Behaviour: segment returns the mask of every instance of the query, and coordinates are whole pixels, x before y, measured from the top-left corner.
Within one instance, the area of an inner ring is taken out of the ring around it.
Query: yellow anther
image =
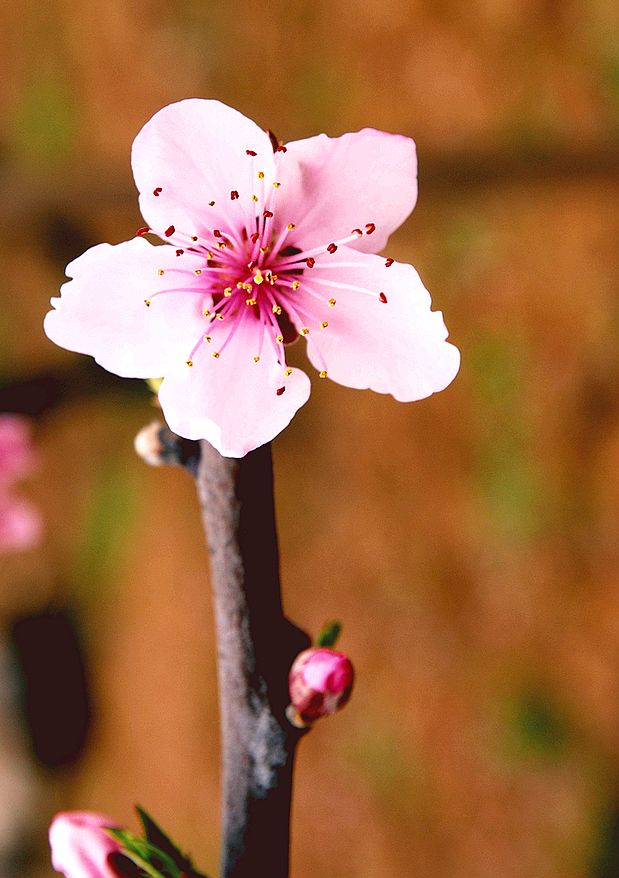
[[[325,370],[323,370],[319,372],[319,378],[323,378],[323,379],[327,377],[327,371]]]
[[[239,290],[244,288],[244,286],[243,282],[239,281],[238,281],[236,285],[237,289],[239,289]]]
[[[246,291],[251,292],[253,288],[252,284],[247,282],[248,283],[243,283],[242,288]]]
[[[217,313],[216,315],[216,319],[222,320],[224,319],[224,315],[220,313]]]
[[[220,353],[216,351],[214,353],[213,351],[213,356],[216,360],[217,359],[220,357]]]
[[[211,336],[207,335],[203,335],[205,336],[203,337],[205,342],[210,343],[211,341]]]
[[[164,271],[162,268],[158,268],[157,270],[157,274],[160,276],[162,276],[164,275]]]
[[[218,242],[217,243],[217,247],[220,249],[225,249],[227,243],[220,241]]]
[[[246,301],[246,305],[249,306],[255,306],[257,302],[256,303],[256,299],[252,298],[247,298]]]
[[[224,290],[224,296],[227,297],[231,297],[233,292],[232,288],[230,287],[226,287]]]
[[[148,307],[150,307],[151,301],[150,299],[144,299],[144,304]]]
[[[264,175],[265,176],[263,171],[258,171],[258,173],[257,175],[259,179],[264,179]]]
[[[281,185],[281,183],[277,181],[274,181],[272,185],[273,185],[274,188],[279,188]]]
[[[254,356],[253,358],[253,362],[256,363],[258,363],[260,359],[260,356]]]
[[[323,321],[321,324],[321,326],[323,329],[328,327],[328,323],[327,321]]]
[[[294,290],[298,290],[300,286],[300,282],[295,280],[292,284],[292,289]]]
[[[276,340],[278,343],[282,343],[283,341],[283,336],[281,335],[277,335],[276,338]]]
[[[292,374],[293,370],[292,368],[287,368],[285,371],[285,376],[288,377]]]
[[[272,306],[272,310],[274,314],[279,315],[282,313],[282,309],[279,305],[275,304]]]
[[[255,203],[259,202],[258,201],[258,197],[254,194],[252,194],[252,201]]]
[[[330,298],[328,301],[329,308],[330,307],[334,307],[336,303],[336,299],[334,298]]]
[[[303,327],[301,330],[301,334],[305,336],[309,334],[310,331],[308,327]]]
[[[253,279],[255,283],[259,285],[263,283],[264,279],[263,275],[259,271],[255,274]]]
[[[189,360],[186,360],[186,364],[188,367],[192,367],[193,366],[193,362],[191,359],[187,359]]]
[[[259,248],[260,252],[263,253],[263,254],[268,252],[270,248],[268,246],[264,246]]]
[[[202,272],[202,270],[200,269],[196,269],[195,268],[194,273],[196,276],[200,276]]]
[[[290,231],[294,229],[295,228],[295,224],[293,223],[288,223],[287,225],[287,229]]]
[[[206,317],[210,316],[211,312],[210,310],[206,309],[204,310],[203,311],[203,316],[207,316]]]

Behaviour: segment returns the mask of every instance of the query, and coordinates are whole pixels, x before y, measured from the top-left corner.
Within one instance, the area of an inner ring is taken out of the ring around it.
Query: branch
[[[263,446],[240,460],[222,457],[209,443],[201,442],[201,457],[196,481],[210,551],[217,637],[223,764],[223,823],[221,878],[254,878],[258,875],[287,878],[289,859],[289,830],[294,749],[304,732],[289,724],[285,714],[289,700],[287,682],[288,671],[296,655],[310,644],[309,637],[284,617],[281,600],[270,444]]]

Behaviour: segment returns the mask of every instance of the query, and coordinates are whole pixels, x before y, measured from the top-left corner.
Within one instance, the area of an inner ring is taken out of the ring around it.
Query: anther
[[[224,315],[220,313],[217,313],[216,315],[216,319],[222,320],[224,319]]]
[[[272,218],[274,214],[269,210],[267,209],[266,208],[263,212],[263,216],[265,219],[268,218]]]
[[[224,290],[224,296],[227,297],[231,297],[233,292],[232,288],[230,287],[226,287]]]
[[[202,311],[203,315],[203,316],[207,317],[210,316],[211,312],[210,310],[206,309]]]
[[[257,153],[255,151],[248,149],[246,149],[246,154],[249,156],[256,157]]]
[[[196,276],[200,276],[202,274],[202,270],[198,268],[196,269],[194,269],[194,273]]]
[[[213,259],[214,257],[213,253],[209,251],[207,251],[206,257],[207,261],[209,261]]]
[[[164,271],[162,268],[158,268],[157,270],[157,274],[160,276],[163,276],[165,272]]]
[[[175,226],[171,224],[168,228],[164,233],[166,237],[169,237],[173,235],[175,231]]]
[[[144,304],[147,306],[145,307],[150,307],[151,301],[150,299],[144,299]]]
[[[237,190],[231,190],[231,195],[230,193],[231,200],[236,200],[239,198],[239,194]]]
[[[321,323],[321,327],[324,329],[328,327],[328,322],[326,321],[324,321]]]
[[[256,203],[258,202],[258,197],[254,194],[253,193],[251,197],[253,202]]]
[[[211,201],[207,204],[212,207],[213,206],[215,205],[215,201]]]
[[[280,305],[274,304],[272,308],[273,313],[277,315],[281,315],[282,311],[282,309]]]
[[[218,238],[222,238],[222,234],[220,230],[218,229],[214,229],[213,231],[213,235]]]
[[[244,288],[244,284],[242,281],[238,281],[236,284],[237,289],[239,289],[239,290]]]
[[[285,392],[285,386],[281,386],[283,387],[278,388],[276,392],[277,395],[280,396]]]
[[[279,188],[281,185],[281,183],[277,181],[274,181],[272,185],[273,185],[274,188]]]
[[[371,234],[375,231],[376,227],[374,223],[367,223],[365,226],[366,234],[370,235]]]
[[[252,243],[256,243],[258,240],[258,239],[260,236],[258,232],[255,232],[250,235],[250,241],[251,239]]]
[[[310,331],[308,327],[303,327],[301,330],[301,334],[305,336],[309,334]]]
[[[158,197],[162,191],[162,187],[156,187],[153,191],[153,195],[156,197]]]
[[[379,294],[379,300],[383,303],[387,303],[387,297],[384,292],[381,291]]]
[[[142,236],[149,233],[151,228],[147,227],[141,227],[136,230],[135,235],[136,236]]]
[[[385,262],[385,267],[389,267],[394,263],[394,259],[392,258],[387,258]]]
[[[208,342],[206,343],[211,343],[212,337],[208,335],[204,335],[204,341]]]
[[[287,147],[283,145],[279,145],[276,149],[275,151],[278,152],[287,152]]]
[[[177,249],[176,252],[176,256],[179,257],[184,254],[184,250],[182,249]]]
[[[293,370],[292,368],[288,367],[285,371],[285,376],[288,377],[292,374]]]
[[[298,290],[300,286],[300,282],[298,280],[294,280],[292,284],[292,289],[296,291],[297,290]]]
[[[247,298],[244,303],[248,306],[254,306],[257,304],[257,300],[253,298]]]
[[[260,355],[259,357],[258,355],[253,357],[253,361],[254,363],[258,363],[260,359]]]
[[[276,336],[276,341],[281,344],[283,341],[283,337],[281,334]]]
[[[334,243],[330,243],[327,248],[327,251],[331,254],[335,253],[338,249],[336,244]]]
[[[290,231],[294,229],[295,228],[295,224],[291,222],[287,224],[287,229]]]
[[[336,303],[336,299],[334,298],[330,298],[328,301],[329,308],[330,307],[334,307]]]
[[[216,360],[217,359],[220,357],[220,353],[216,351],[214,353],[213,351],[213,356]]]
[[[356,228],[351,231],[351,235],[355,235],[357,237],[361,237],[363,236],[363,232],[360,228]]]
[[[251,292],[253,288],[252,284],[248,282],[244,282],[243,284],[242,282],[242,289],[247,290],[245,291]]]
[[[327,377],[327,371],[325,370],[321,370],[319,373],[319,378],[323,379]]]
[[[198,237],[194,235],[192,236],[191,236],[190,240],[195,243],[196,242],[198,241]]]
[[[269,247],[267,246],[263,246],[265,247],[260,247],[259,249],[262,254],[266,253],[269,251]]]
[[[222,241],[218,241],[220,242],[217,242],[217,247],[220,249],[225,249],[226,247],[226,243]]]
[[[264,179],[265,175],[263,171],[258,171],[258,173],[257,175],[259,179]]]
[[[305,261],[308,268],[312,268],[315,264],[315,259],[312,257],[308,257]]]
[[[193,365],[193,361],[190,359],[189,359],[185,361],[187,366],[190,367],[194,366]]]

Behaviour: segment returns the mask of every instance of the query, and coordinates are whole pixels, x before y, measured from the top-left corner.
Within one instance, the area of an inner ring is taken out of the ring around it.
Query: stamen
[[[270,210],[266,209],[263,212],[263,217],[266,219],[271,218],[275,215]]]
[[[239,194],[237,190],[231,190],[230,196],[231,198],[231,200],[236,200],[239,198]]]
[[[157,269],[157,273],[159,276],[163,276],[165,272],[164,273],[164,269],[160,268]]]
[[[305,261],[308,268],[310,268],[314,267],[315,263],[315,259],[312,257],[308,257]]]
[[[176,252],[176,256],[179,257],[184,254],[184,250],[182,249],[177,249]]]
[[[333,308],[336,304],[336,299],[334,298],[330,298],[328,301],[328,303],[329,307]]]
[[[258,173],[257,175],[259,179],[264,179],[265,175],[263,171],[258,171]]]
[[[140,237],[151,232],[149,227],[141,227],[136,230],[135,235],[136,236],[140,236]]]
[[[196,269],[194,269],[194,275],[199,276],[202,274],[202,270],[198,268]]]
[[[385,262],[385,267],[389,267],[394,263],[394,259],[392,258],[387,258]]]
[[[175,229],[174,225],[170,225],[166,231],[164,233],[166,237],[169,237],[173,235],[175,231]]]
[[[325,329],[326,328],[327,328],[329,324],[328,323],[327,321],[323,321],[321,324],[321,328]]]
[[[256,203],[258,202],[258,197],[254,194],[253,193],[251,197],[253,202]]]
[[[287,147],[283,145],[278,145],[275,151],[278,152],[283,152],[283,153],[287,152]]]
[[[163,190],[162,191],[162,187],[156,187],[153,191],[153,195],[156,197],[158,197]]]
[[[374,223],[367,223],[365,226],[366,234],[369,235],[371,234],[375,231],[376,227]]]
[[[285,373],[284,373],[286,377],[288,377],[292,374],[293,370],[292,368],[288,367],[287,369],[286,367]]]
[[[379,300],[383,303],[387,303],[387,298],[384,292],[381,291],[379,294]]]
[[[258,154],[254,151],[249,149],[246,149],[246,154],[249,156],[256,157],[257,155]]]
[[[187,359],[186,361],[186,365],[189,367],[193,367],[193,362],[191,359]]]
[[[325,370],[321,370],[319,373],[319,378],[323,379],[327,377],[327,371]]]
[[[215,206],[215,201],[212,201],[208,202],[208,205],[211,207]]]
[[[281,185],[281,183],[277,181],[273,181],[272,185],[273,185],[274,188],[279,188]]]
[[[336,244],[334,243],[330,243],[327,248],[327,250],[330,254],[334,254],[337,250],[338,249]]]
[[[283,387],[278,388],[276,392],[277,396],[281,396],[285,391],[285,386],[281,386]]]
[[[151,303],[151,300],[149,299],[144,299],[144,304],[148,307],[150,307]]]

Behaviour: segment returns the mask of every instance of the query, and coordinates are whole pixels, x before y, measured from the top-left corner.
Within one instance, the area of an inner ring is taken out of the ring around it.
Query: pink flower
[[[346,704],[350,697],[354,680],[354,669],[348,657],[342,653],[326,647],[314,647],[300,653],[295,660],[289,673],[289,692],[294,715],[300,718],[302,724],[307,724],[321,717],[331,715]]]
[[[15,483],[29,474],[35,469],[37,461],[31,442],[29,422],[18,415],[4,414],[0,416],[0,553],[29,549],[37,543],[41,536],[41,521],[38,512],[27,502],[14,497],[12,491]]]
[[[104,244],[93,247],[66,268],[70,278],[45,319],[45,331],[54,342],[68,349],[93,355],[102,366],[124,377],[164,377],[159,398],[170,429],[189,439],[206,438],[225,456],[241,456],[278,435],[309,397],[310,381],[300,369],[287,367],[285,344],[305,335],[309,358],[321,375],[353,388],[370,388],[405,402],[424,398],[450,384],[459,367],[459,351],[445,341],[447,333],[440,313],[430,311],[430,298],[413,267],[374,255],[414,208],[417,192],[415,147],[411,139],[368,129],[334,139],[321,135],[274,148],[268,135],[240,113],[214,100],[190,99],[164,107],[143,128],[133,144],[132,161],[143,217],[166,245],[154,247],[140,236],[114,246]]]
[[[56,815],[50,827],[49,838],[52,854],[52,864],[55,870],[62,873],[68,878],[116,878],[120,873],[114,866],[114,858],[120,854],[121,849],[119,844],[105,832],[105,827],[115,827],[115,823],[102,815],[91,812],[66,812]]]

